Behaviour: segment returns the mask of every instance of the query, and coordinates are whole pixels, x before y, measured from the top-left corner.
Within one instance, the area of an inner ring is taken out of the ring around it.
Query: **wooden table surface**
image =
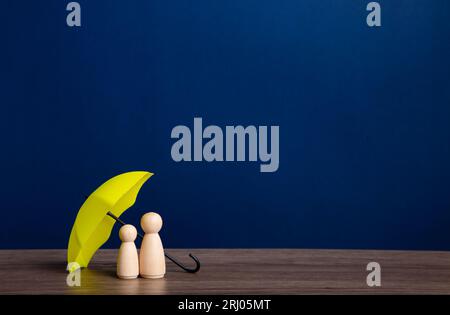
[[[202,269],[196,274],[189,274],[182,271],[168,260],[165,279],[152,280],[148,279],[120,280],[115,277],[115,261],[118,250],[99,250],[88,268],[81,271],[81,287],[67,287],[66,282],[66,250],[0,250],[0,294],[302,294],[329,293],[334,294],[351,293],[441,293],[450,294],[450,252],[385,251],[339,250],[264,249],[263,249],[195,249],[191,251],[202,261]],[[381,287],[371,288],[366,285],[366,265],[373,260],[381,264]],[[191,261],[186,257],[189,250],[172,249],[166,251],[184,262]]]

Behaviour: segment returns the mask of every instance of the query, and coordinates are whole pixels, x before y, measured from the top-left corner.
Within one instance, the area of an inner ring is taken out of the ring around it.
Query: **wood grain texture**
[[[446,252],[331,250],[263,249],[196,249],[191,251],[202,261],[202,269],[196,274],[184,273],[168,260],[166,278],[153,280],[139,278],[135,280],[118,280],[115,275],[117,250],[100,250],[95,256],[88,269],[83,269],[81,273],[81,287],[67,287],[66,282],[66,250],[0,250],[0,294],[315,294],[398,293],[402,294],[417,293],[441,293],[450,294],[450,253]],[[382,287],[370,288],[366,285],[367,263],[372,261],[380,262],[382,269]],[[190,259],[186,257],[189,250],[172,250],[166,251],[185,262],[190,264]]]

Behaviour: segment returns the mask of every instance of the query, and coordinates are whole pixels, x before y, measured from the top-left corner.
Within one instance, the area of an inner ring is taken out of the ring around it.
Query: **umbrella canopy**
[[[113,177],[95,190],[86,200],[79,211],[72,229],[69,241],[67,257],[68,263],[74,262],[78,263],[81,267],[87,267],[93,255],[108,239],[111,233],[115,220],[107,214],[109,212],[118,217],[127,209],[134,204],[138,193],[142,185],[154,174],[144,171],[135,171],[126,173]]]

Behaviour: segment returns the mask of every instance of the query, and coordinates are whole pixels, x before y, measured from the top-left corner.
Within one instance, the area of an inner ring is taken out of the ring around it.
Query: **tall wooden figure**
[[[144,278],[156,279],[164,277],[166,270],[164,251],[160,237],[158,233],[163,225],[162,219],[158,213],[150,212],[142,216],[141,221],[141,226],[145,234],[141,245],[140,256],[140,275]]]
[[[134,242],[137,236],[137,231],[135,227],[128,224],[121,227],[119,231],[119,236],[122,241],[119,251],[117,262],[117,276],[122,279],[134,279],[138,277],[139,273],[139,263],[137,250]]]

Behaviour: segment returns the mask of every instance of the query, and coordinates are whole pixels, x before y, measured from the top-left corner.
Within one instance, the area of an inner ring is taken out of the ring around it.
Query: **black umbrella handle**
[[[164,253],[165,256],[175,264],[185,271],[189,273],[195,273],[199,271],[201,266],[200,262],[197,257],[189,253],[189,257],[195,261],[196,265],[196,267],[192,269],[186,267],[175,259],[166,253]],[[127,224],[124,222],[116,216],[111,212],[110,211],[106,214],[115,220],[115,221],[122,225],[122,226]],[[143,239],[143,235],[138,232],[137,234],[140,239]]]

